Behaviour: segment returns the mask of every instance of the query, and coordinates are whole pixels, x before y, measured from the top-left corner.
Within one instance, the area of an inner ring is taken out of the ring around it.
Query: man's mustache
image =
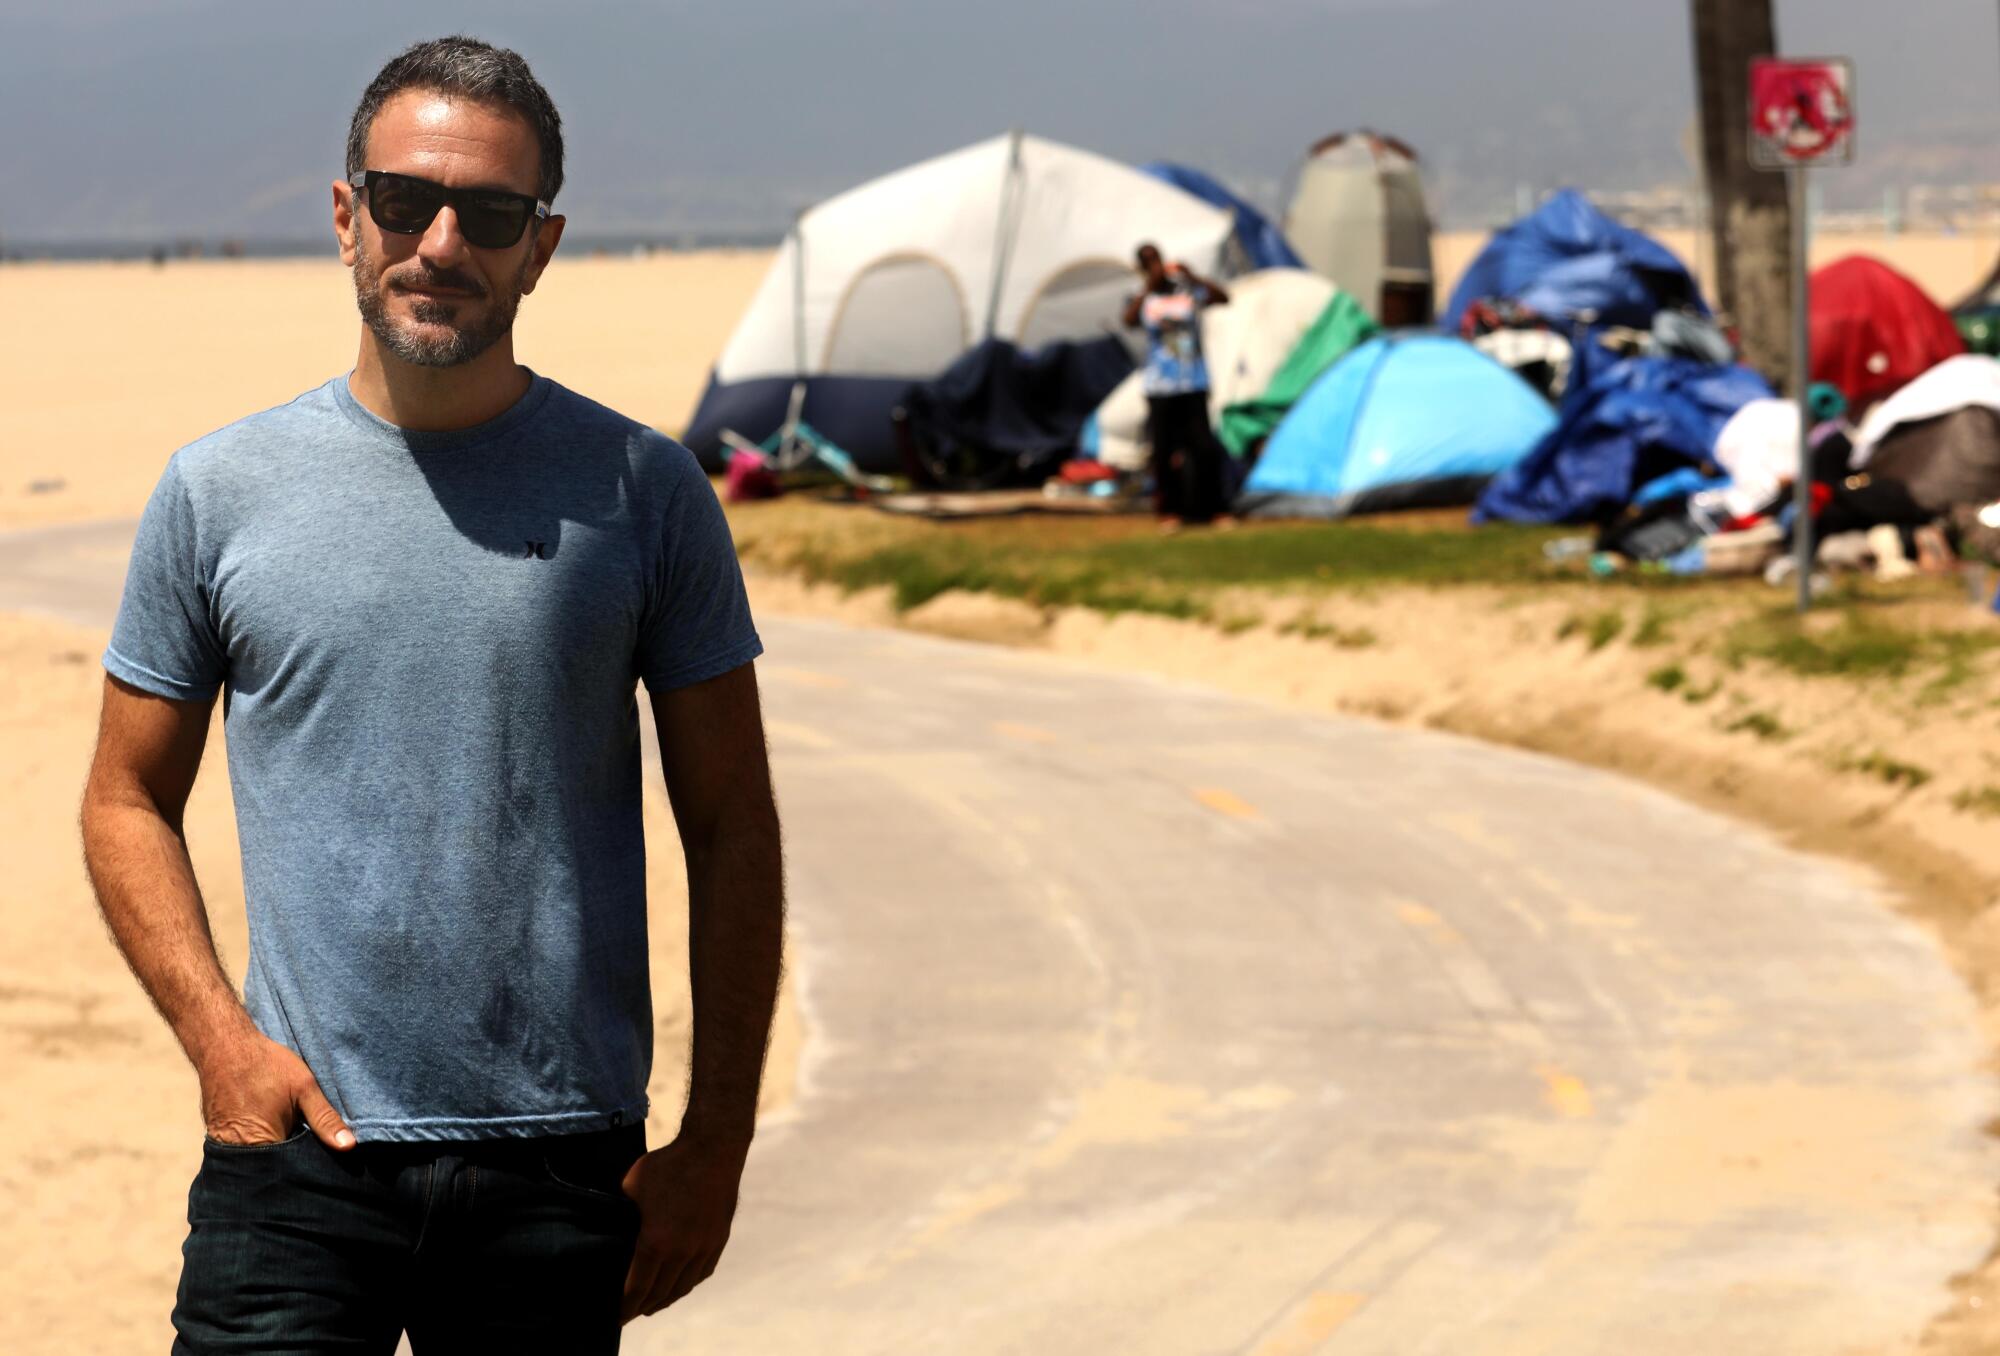
[[[390,280],[393,287],[406,291],[421,289],[443,291],[454,291],[466,293],[473,297],[483,297],[486,292],[476,279],[455,270],[435,270],[425,266],[417,278],[395,277]]]

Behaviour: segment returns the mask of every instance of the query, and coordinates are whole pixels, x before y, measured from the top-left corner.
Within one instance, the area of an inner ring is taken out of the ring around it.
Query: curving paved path
[[[1969,1000],[1929,941],[1847,871],[1782,851],[1756,833],[1610,776],[1454,739],[1326,719],[1019,653],[769,618],[763,676],[791,855],[795,964],[811,1033],[796,1105],[759,1135],[731,1253],[716,1278],[677,1309],[629,1331],[635,1353],[1439,1353],[1443,1356],[1870,1352],[1913,1335],[1988,1245],[1995,1152],[1978,1130],[1996,1109]],[[107,623],[129,523],[0,537],[0,604]]]

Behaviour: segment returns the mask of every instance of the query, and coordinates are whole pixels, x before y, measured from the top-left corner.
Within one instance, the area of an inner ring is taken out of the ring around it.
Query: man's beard
[[[504,295],[494,298],[471,276],[455,271],[438,271],[418,259],[411,266],[420,276],[410,279],[426,285],[469,293],[463,299],[445,300],[422,297],[412,298],[412,316],[427,326],[443,328],[443,335],[404,327],[389,315],[381,286],[381,274],[358,232],[353,276],[358,307],[365,324],[392,354],[411,365],[436,368],[452,367],[472,361],[509,333],[516,316],[529,261],[525,259]],[[489,303],[481,321],[470,327],[454,323],[461,306],[476,305],[484,299]]]

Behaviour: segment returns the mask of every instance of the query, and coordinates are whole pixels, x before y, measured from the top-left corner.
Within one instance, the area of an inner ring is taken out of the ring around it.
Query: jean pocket
[[[581,1175],[574,1166],[558,1162],[554,1156],[544,1155],[542,1159],[542,1176],[555,1186],[569,1192],[608,1201],[629,1201],[622,1188],[622,1176],[600,1184],[588,1184],[578,1179]]]
[[[299,1124],[289,1136],[279,1141],[244,1143],[234,1143],[217,1140],[211,1136],[204,1134],[204,1149],[227,1154],[253,1153],[266,1152],[291,1147],[312,1136],[311,1126],[301,1117]]]

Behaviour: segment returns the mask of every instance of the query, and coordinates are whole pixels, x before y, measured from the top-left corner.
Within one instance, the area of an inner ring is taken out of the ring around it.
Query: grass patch
[[[1873,751],[1862,757],[1844,760],[1838,766],[1840,770],[1856,772],[1875,777],[1888,784],[1915,790],[1932,780],[1933,774],[1925,768],[1895,759],[1879,751]]]
[[[1559,627],[1556,634],[1558,641],[1580,636],[1584,639],[1589,650],[1593,652],[1600,650],[1617,638],[1625,627],[1625,617],[1622,611],[1615,609],[1607,609],[1596,612],[1570,615]]]
[[[1781,742],[1789,738],[1791,733],[1776,717],[1767,712],[1754,710],[1745,713],[1724,726],[1725,733],[1749,733],[1761,740],[1769,742]]]
[[[1721,689],[1721,680],[1718,678],[1699,688],[1690,687],[1682,693],[1683,700],[1691,705],[1698,705],[1706,702],[1718,694]]]
[[[1961,812],[1987,817],[2000,817],[2000,787],[1986,786],[1961,790],[1954,794],[1951,801],[1953,808]]]
[[[1924,687],[1920,697],[1926,701],[1940,700],[1975,676],[1977,659],[2000,643],[2000,639],[1986,633],[1968,632],[1944,632],[1926,637],[1939,671]]]
[[[954,589],[1021,599],[1040,606],[1077,606],[1108,613],[1144,612],[1184,619],[1210,620],[1207,603],[1192,590],[1165,586],[1081,561],[1039,568],[1009,563],[1004,555],[964,547],[968,545],[945,538],[933,543],[881,547],[850,556],[805,545],[786,562],[810,580],[831,583],[849,591],[888,586],[896,610],[906,612]]]
[[[2000,644],[2000,632],[1918,631],[1892,627],[1849,606],[1835,625],[1808,628],[1795,613],[1771,611],[1738,623],[1725,634],[1721,654],[1734,667],[1751,658],[1806,677],[1897,678],[1922,669],[1940,670],[1924,690],[1927,696],[1940,696],[1973,676],[1977,659]]]
[[[1279,634],[1299,637],[1310,641],[1327,641],[1341,649],[1360,649],[1372,647],[1378,643],[1377,635],[1366,627],[1346,628],[1336,624],[1297,618],[1279,627]]]
[[[1657,605],[1648,605],[1644,610],[1629,643],[1636,648],[1656,648],[1672,640],[1671,623],[1677,619]]]
[[[1675,663],[1656,668],[1646,675],[1647,684],[1663,693],[1672,693],[1684,687],[1687,682],[1687,674],[1680,664]]]
[[[1552,530],[1495,525],[1471,531],[1458,514],[1409,514],[1366,522],[1245,524],[1233,531],[1196,531],[1161,537],[1145,518],[1031,515],[953,522],[932,522],[801,500],[734,510],[730,519],[743,557],[851,591],[887,585],[899,610],[909,610],[950,589],[998,594],[1046,606],[1081,606],[1109,612],[1138,611],[1221,622],[1209,600],[1223,590],[1320,591],[1402,584],[1427,586],[1545,582],[1549,576],[1539,548]]]
[[[1493,526],[1474,531],[1392,527],[1368,523],[1250,525],[1228,533],[1186,533],[1170,537],[1131,536],[1085,549],[1094,563],[1163,580],[1251,586],[1313,581],[1443,583],[1494,582],[1545,578],[1539,544],[1549,534],[1544,530]]]

